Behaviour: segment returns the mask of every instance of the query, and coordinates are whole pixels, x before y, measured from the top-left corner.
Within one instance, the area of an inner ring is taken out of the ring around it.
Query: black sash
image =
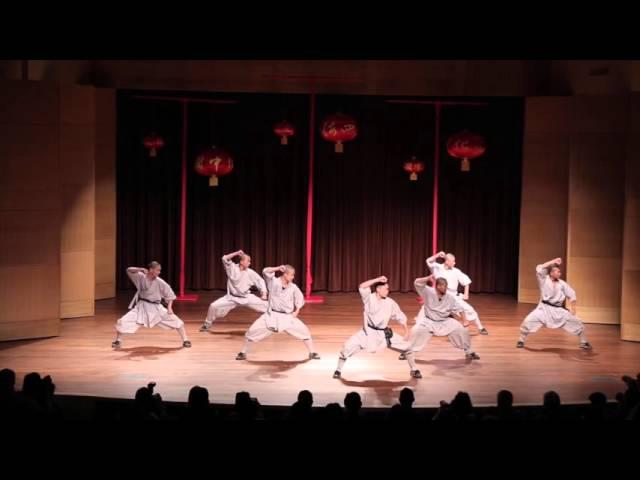
[[[153,304],[161,304],[161,301],[152,301],[145,298],[139,297],[138,296],[138,300]]]
[[[387,346],[391,347],[391,339],[393,335],[393,330],[389,327],[382,328],[375,326],[374,326],[369,322],[367,322],[367,326],[372,329],[379,331],[384,331],[385,337],[387,344]]]
[[[543,303],[550,306],[557,308],[559,308],[566,309],[563,304],[561,305],[555,304],[545,300],[541,300],[541,303]]]

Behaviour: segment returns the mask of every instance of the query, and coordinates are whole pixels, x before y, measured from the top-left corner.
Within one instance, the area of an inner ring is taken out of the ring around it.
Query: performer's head
[[[382,298],[386,298],[389,294],[389,286],[388,282],[377,282],[372,285],[373,290],[378,296]]]
[[[156,261],[151,261],[148,265],[148,269],[149,275],[150,277],[155,278],[159,277],[162,268],[160,263]]]
[[[283,266],[285,267],[283,274],[282,272],[282,278],[284,278],[287,283],[292,282],[294,282],[293,281],[295,277],[295,268],[292,266],[287,264]]]
[[[549,275],[552,280],[559,280],[561,277],[562,273],[559,265],[555,263],[549,266]]]
[[[455,257],[453,254],[449,253],[448,252],[445,256],[444,265],[448,268],[453,268],[455,265]]]
[[[250,255],[246,254],[241,254],[243,255],[238,255],[236,258],[239,265],[241,269],[246,269],[250,267],[251,263],[251,259]]]
[[[435,283],[435,287],[438,292],[443,295],[447,292],[447,289],[448,283],[446,279],[442,277],[440,277],[436,279]]]

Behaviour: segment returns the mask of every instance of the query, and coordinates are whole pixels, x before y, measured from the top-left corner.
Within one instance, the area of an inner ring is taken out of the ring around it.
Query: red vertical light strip
[[[306,231],[306,280],[305,295],[308,299],[311,295],[313,279],[312,272],[312,252],[313,230],[313,194],[314,172],[315,133],[315,95],[313,92],[310,96],[309,140],[309,169],[308,192],[307,208]]]
[[[434,159],[434,172],[433,195],[432,233],[432,254],[437,253],[438,227],[438,208],[439,186],[439,174],[440,152],[440,115],[441,107],[440,103],[436,102],[435,107],[436,113],[435,136]]]
[[[182,100],[182,112],[183,116],[182,135],[182,158],[181,181],[181,212],[180,235],[180,261],[179,284],[179,296],[184,298],[185,292],[185,269],[186,247],[186,217],[187,187],[187,137],[188,127],[187,102]]]

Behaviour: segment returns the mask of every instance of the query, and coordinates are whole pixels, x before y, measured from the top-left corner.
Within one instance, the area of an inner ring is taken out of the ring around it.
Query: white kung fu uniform
[[[394,350],[405,352],[408,348],[409,344],[402,336],[394,332],[388,343],[384,331],[388,326],[390,320],[394,320],[403,325],[407,326],[407,318],[395,301],[390,298],[378,298],[376,294],[371,292],[371,288],[358,289],[364,305],[363,328],[346,341],[340,353],[341,359],[346,359],[364,349],[370,353],[374,353],[384,348],[388,347]]]
[[[164,329],[178,329],[184,326],[183,321],[175,314],[169,315],[167,310],[161,303],[162,299],[167,302],[175,300],[176,296],[170,286],[162,279],[157,277],[151,281],[143,272],[135,272],[129,267],[127,274],[136,287],[137,292],[129,306],[130,311],[117,321],[116,330],[120,333],[127,334],[136,332],[140,326],[151,328],[157,325]]]
[[[431,263],[427,262],[429,269],[436,279],[441,277],[447,279],[447,289],[454,297],[463,310],[468,321],[476,323],[477,329],[482,329],[483,327],[480,321],[477,311],[464,299],[462,294],[458,292],[458,286],[466,287],[472,283],[470,277],[457,268],[447,269],[444,265],[434,261]],[[417,321],[424,316],[424,306],[420,311],[416,320]]]
[[[536,268],[536,274],[541,296],[538,306],[523,321],[520,328],[522,342],[529,333],[537,332],[541,327],[545,327],[553,329],[562,328],[569,333],[582,337],[584,332],[584,325],[577,317],[563,307],[566,299],[572,302],[576,302],[576,295],[574,290],[570,287],[568,283],[562,280],[554,281],[549,277],[548,269],[539,264]],[[586,341],[583,337],[580,341]]]
[[[268,309],[251,326],[245,335],[246,339],[252,342],[259,342],[274,333],[283,332],[302,340],[311,340],[310,329],[299,319],[291,314],[296,310],[302,308],[305,302],[303,295],[298,286],[291,282],[284,286],[280,278],[276,277],[274,273],[263,272],[269,294]]]
[[[223,256],[222,261],[228,278],[227,283],[227,294],[220,298],[210,304],[205,322],[205,325],[210,326],[214,322],[216,318],[221,318],[227,315],[230,311],[239,306],[244,306],[256,311],[263,313],[267,311],[268,302],[249,292],[253,285],[264,294],[267,290],[264,280],[253,270],[249,268],[241,270],[238,265],[231,260],[226,260]]]
[[[410,350],[415,353],[419,352],[428,343],[432,336],[448,336],[450,342],[457,348],[462,349],[467,353],[471,353],[471,343],[469,331],[457,320],[451,317],[451,313],[460,314],[463,310],[453,295],[447,292],[441,298],[434,287],[415,285],[416,291],[424,300],[423,315],[412,329],[410,339]]]

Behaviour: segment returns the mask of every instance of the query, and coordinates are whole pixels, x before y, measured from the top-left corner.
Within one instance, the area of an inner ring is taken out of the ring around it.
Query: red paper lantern
[[[324,139],[335,143],[335,153],[343,153],[343,142],[350,141],[356,138],[358,133],[357,123],[352,117],[338,113],[326,118],[322,125],[321,132]]]
[[[200,175],[206,176],[210,176],[209,185],[212,187],[216,187],[219,182],[218,178],[229,174],[233,169],[233,160],[229,154],[222,150],[215,147],[211,147],[200,154],[196,159],[194,167],[195,171]]]
[[[143,143],[145,148],[149,149],[149,153],[150,157],[157,157],[157,150],[164,146],[164,141],[161,137],[154,133],[152,133],[144,138]]]
[[[447,143],[447,149],[449,154],[453,157],[462,159],[461,167],[461,171],[466,172],[470,171],[470,160],[478,157],[485,153],[486,149],[485,140],[481,135],[469,132],[465,130],[450,137]]]
[[[274,127],[274,133],[280,137],[282,145],[288,145],[288,137],[295,135],[295,127],[291,124],[286,121],[278,122]]]
[[[415,182],[418,178],[418,173],[424,172],[425,165],[422,161],[418,161],[414,155],[410,161],[403,164],[403,168],[406,172],[410,173],[410,180]]]

